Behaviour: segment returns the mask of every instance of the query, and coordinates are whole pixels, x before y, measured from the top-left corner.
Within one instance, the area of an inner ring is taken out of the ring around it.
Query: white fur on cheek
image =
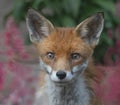
[[[52,71],[50,78],[51,76],[51,80],[55,81],[56,82],[60,81],[56,75],[57,71]]]
[[[82,72],[87,68],[88,64],[88,60],[84,62],[84,63],[73,67],[72,72],[74,73],[79,71]]]
[[[41,58],[40,59],[40,67],[43,71],[45,69],[50,75],[52,72],[52,68],[48,65],[43,62]]]
[[[46,65],[46,67],[45,67],[49,74],[53,73],[52,72],[52,68],[50,66]]]
[[[72,72],[67,71],[67,73],[66,71],[67,75],[65,79],[67,81],[73,80],[71,79],[75,76],[72,74]]]

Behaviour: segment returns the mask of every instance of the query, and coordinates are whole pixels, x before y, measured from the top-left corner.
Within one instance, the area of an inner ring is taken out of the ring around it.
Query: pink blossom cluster
[[[37,79],[35,73],[32,68],[28,66],[23,63],[18,62],[14,59],[17,57],[19,57],[25,59],[29,59],[29,54],[25,52],[24,43],[21,37],[20,36],[19,30],[16,24],[12,18],[8,18],[4,32],[1,34],[0,35],[2,39],[0,39],[0,105],[32,105],[32,102],[34,98],[35,82]]]
[[[116,12],[115,13],[118,18],[120,18],[120,13],[119,15],[120,11],[120,1],[118,0],[117,0],[116,5]]]
[[[100,84],[95,84],[96,92],[96,93],[102,100],[105,105],[120,105],[120,67],[119,65],[117,66],[105,66],[107,67],[103,66],[99,66],[97,67],[99,71],[100,70],[101,71],[103,75],[101,75],[102,80]]]
[[[114,33],[112,29],[108,30],[108,35],[110,39],[114,40],[114,42],[113,46],[112,46],[108,48],[104,57],[104,60],[105,66],[98,66],[98,70],[99,70],[103,73],[102,77],[103,79],[101,83],[102,84],[100,84],[96,86],[95,85],[97,93],[101,98],[105,104],[106,105],[120,105],[120,25],[118,25]],[[117,12],[120,11],[120,1],[117,5]]]

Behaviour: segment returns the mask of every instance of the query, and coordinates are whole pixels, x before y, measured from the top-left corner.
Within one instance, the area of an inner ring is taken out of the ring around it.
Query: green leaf
[[[64,16],[62,22],[63,27],[64,26],[68,26],[71,27],[75,26],[75,21],[69,16]]]
[[[78,15],[81,3],[81,0],[70,0],[69,3],[70,1],[70,5],[72,9],[73,16],[76,17]],[[70,7],[69,6],[69,8],[70,8]]]
[[[105,16],[105,27],[108,28],[113,28],[113,24],[112,17],[108,12],[104,12]]]
[[[20,0],[19,2],[18,0],[15,6],[15,8],[13,12],[13,15],[17,21],[20,21],[24,19],[25,15],[25,7],[26,5],[24,0]]]
[[[78,9],[80,9],[81,1],[82,0],[65,0],[63,4],[64,5],[63,9],[64,8],[66,12],[70,14],[74,17],[78,17],[76,16],[78,15],[80,10]]]
[[[94,4],[95,3],[105,9],[113,14],[115,13],[115,3],[113,1],[107,0],[94,0]]]
[[[32,6],[33,8],[38,9],[39,6],[42,1],[43,3],[43,0],[35,0]]]
[[[114,44],[113,39],[109,38],[108,35],[107,36],[104,32],[101,36],[101,44],[103,43],[107,43],[105,44],[111,46]]]

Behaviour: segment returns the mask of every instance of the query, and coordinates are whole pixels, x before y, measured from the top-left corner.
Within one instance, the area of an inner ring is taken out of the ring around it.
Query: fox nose
[[[61,71],[59,71],[56,73],[57,77],[61,80],[65,78],[66,76],[66,72],[59,70]]]

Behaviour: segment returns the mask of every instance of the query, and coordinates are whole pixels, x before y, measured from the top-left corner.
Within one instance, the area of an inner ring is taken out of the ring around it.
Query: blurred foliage
[[[115,5],[117,1],[115,0],[15,0],[15,3],[13,8],[9,13],[7,16],[9,15],[13,15],[16,21],[19,23],[22,21],[25,21],[25,16],[28,9],[29,8],[33,8],[39,11],[53,23],[54,25],[59,26],[75,26],[79,23],[84,19],[93,14],[99,11],[103,11],[105,15],[105,25],[104,30],[102,33],[99,45],[97,46],[95,56],[96,61],[98,61],[102,62],[103,60],[104,55],[106,51],[109,46],[113,46],[114,42],[114,38],[112,39],[111,40],[108,36],[107,30],[112,28],[113,32],[117,26],[120,22],[120,18],[119,20],[115,15]]]

